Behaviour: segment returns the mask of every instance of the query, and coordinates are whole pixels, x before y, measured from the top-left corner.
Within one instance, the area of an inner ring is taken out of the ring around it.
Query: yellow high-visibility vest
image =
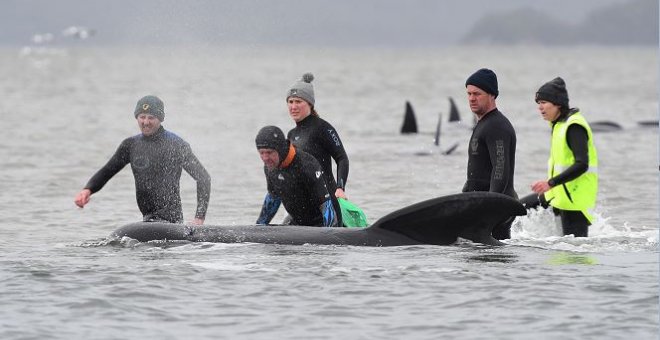
[[[591,222],[594,217],[587,211],[595,206],[598,187],[598,159],[591,129],[584,117],[580,112],[575,112],[565,121],[558,122],[553,125],[550,157],[548,161],[548,178],[552,178],[562,172],[575,163],[574,155],[569,147],[566,139],[568,127],[573,124],[577,124],[583,127],[587,131],[588,137],[588,170],[584,173],[575,179],[566,183],[552,187],[549,191],[545,193],[545,198],[552,206],[563,210],[582,211],[585,216]]]

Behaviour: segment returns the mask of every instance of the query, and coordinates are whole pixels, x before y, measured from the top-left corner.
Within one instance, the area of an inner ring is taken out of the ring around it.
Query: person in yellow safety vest
[[[549,121],[552,128],[552,134],[550,156],[548,162],[548,179],[536,181],[531,185],[532,191],[537,195],[541,202],[552,206],[555,213],[560,216],[564,235],[572,234],[576,237],[588,237],[588,228],[594,219],[589,211],[595,206],[598,187],[598,159],[591,129],[585,118],[577,108],[570,108],[568,95],[565,82],[562,78],[558,77],[541,86],[535,96],[538,108],[544,120]]]

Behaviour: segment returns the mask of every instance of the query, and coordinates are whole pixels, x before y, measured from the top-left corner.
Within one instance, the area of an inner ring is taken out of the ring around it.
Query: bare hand
[[[335,193],[335,197],[337,198],[341,198],[348,199],[343,189],[339,188],[337,188]]]
[[[76,196],[74,201],[77,206],[81,208],[82,208],[89,202],[91,194],[91,191],[88,189],[83,189],[83,190],[79,192]]]
[[[191,223],[191,224],[198,225],[203,225],[204,223],[204,219],[199,218],[195,218]]]
[[[532,184],[531,187],[532,191],[538,194],[542,194],[548,191],[551,187],[548,183],[547,181],[541,180],[542,181],[537,181]]]

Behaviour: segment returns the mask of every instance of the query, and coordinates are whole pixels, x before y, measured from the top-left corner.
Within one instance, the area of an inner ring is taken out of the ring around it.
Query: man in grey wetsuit
[[[156,96],[145,96],[138,101],[134,114],[141,132],[140,134],[125,139],[108,162],[93,176],[75,198],[75,204],[82,208],[88,203],[92,194],[98,191],[116,174],[130,162],[135,181],[137,203],[145,221],[164,221],[174,223],[183,223],[183,217],[179,185],[182,169],[190,174],[197,182],[197,207],[193,224],[203,224],[210,197],[211,180],[209,174],[193,153],[189,144],[173,133],[164,129],[160,124],[164,119],[164,103]]]

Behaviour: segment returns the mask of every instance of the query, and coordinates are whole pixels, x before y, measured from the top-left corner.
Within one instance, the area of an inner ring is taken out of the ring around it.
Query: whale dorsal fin
[[[491,233],[494,226],[505,221],[513,216],[525,215],[526,211],[522,204],[516,199],[502,194],[489,192],[469,192],[436,198],[414,204],[386,215],[374,223],[370,228],[380,228],[399,233],[421,243],[442,245],[452,243],[459,237],[486,244],[497,245],[502,243],[492,238]]]
[[[417,126],[416,119],[413,108],[409,101],[406,101],[405,111],[403,124],[401,128],[401,133],[417,133],[418,131]]]
[[[459,122],[461,121],[460,114],[456,105],[452,97],[449,97],[450,105],[450,109],[449,122]]]

